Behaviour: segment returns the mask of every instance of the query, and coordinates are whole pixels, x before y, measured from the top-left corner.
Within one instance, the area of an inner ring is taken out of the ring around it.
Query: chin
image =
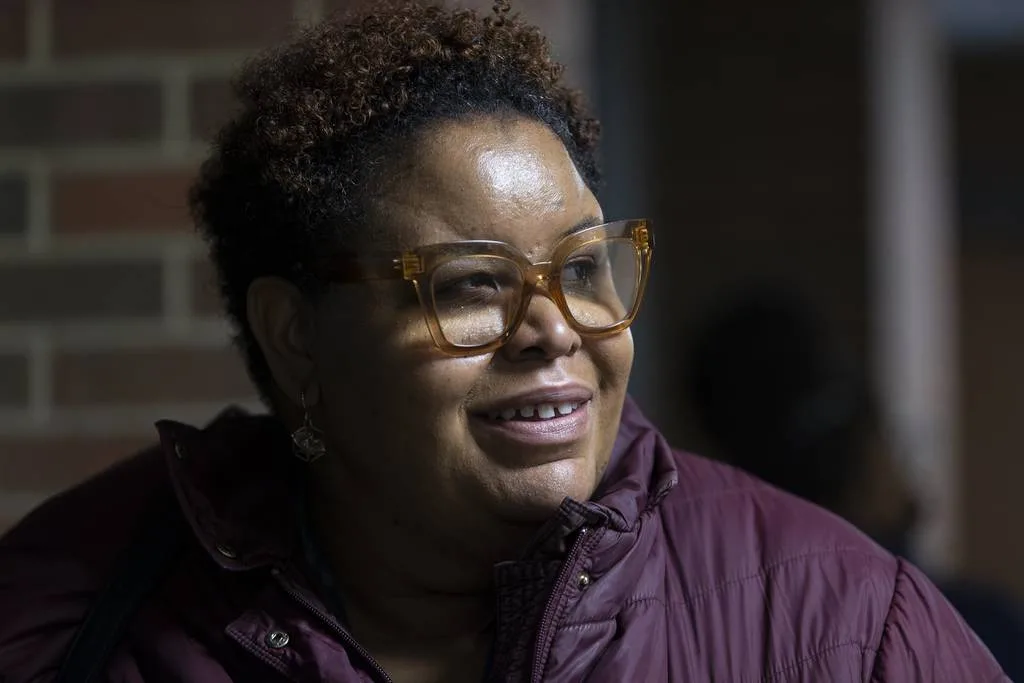
[[[597,485],[597,478],[592,462],[575,459],[558,461],[537,467],[516,474],[516,481],[508,488],[509,496],[502,502],[509,518],[523,522],[542,522],[554,515],[566,497],[581,501],[589,499]]]

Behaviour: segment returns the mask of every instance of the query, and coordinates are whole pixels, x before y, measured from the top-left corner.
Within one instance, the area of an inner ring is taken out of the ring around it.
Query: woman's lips
[[[592,400],[581,401],[567,401],[556,403],[527,404],[516,409],[508,408],[501,412],[492,411],[487,414],[474,414],[471,419],[473,426],[495,437],[533,446],[544,446],[568,444],[578,441],[588,433],[590,426]]]
[[[488,412],[487,417],[490,419],[510,421],[514,420],[543,421],[569,415],[579,408],[587,400],[565,400],[558,402],[553,402],[530,404],[502,409],[496,409]]]

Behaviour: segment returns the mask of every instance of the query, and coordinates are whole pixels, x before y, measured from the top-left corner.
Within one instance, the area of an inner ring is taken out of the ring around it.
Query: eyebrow
[[[601,218],[594,216],[590,216],[579,221],[563,233],[561,237],[566,237],[575,233],[579,232],[588,228],[603,224],[605,221]]]

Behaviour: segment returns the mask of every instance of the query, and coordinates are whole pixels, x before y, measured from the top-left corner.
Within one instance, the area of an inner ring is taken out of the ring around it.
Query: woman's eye
[[[498,290],[501,287],[493,275],[482,273],[478,273],[461,279],[456,284],[456,286],[469,290],[483,289],[486,288]]]
[[[486,273],[478,273],[437,284],[435,293],[440,296],[457,296],[471,294],[477,295],[501,290],[501,286],[493,275]]]
[[[580,258],[567,263],[563,268],[563,278],[572,281],[586,281],[591,279],[597,270],[598,265],[595,260],[588,258],[584,259]]]

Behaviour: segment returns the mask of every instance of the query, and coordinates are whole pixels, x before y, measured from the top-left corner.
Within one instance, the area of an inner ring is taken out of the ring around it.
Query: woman
[[[654,241],[646,221],[606,219],[594,195],[596,123],[560,79],[541,37],[498,4],[493,18],[405,3],[320,27],[247,67],[237,86],[243,108],[221,134],[191,196],[251,373],[274,417],[228,413],[203,429],[162,421],[158,447],[45,504],[8,535],[2,546],[0,666],[9,680],[47,680],[70,655],[74,672],[98,665],[104,680],[131,681],[816,681],[1005,680],[987,652],[925,578],[832,517],[741,474],[670,449],[625,395],[634,348],[628,330],[642,298]],[[147,521],[166,490],[173,491],[173,514]],[[173,553],[165,541],[182,515],[189,523]],[[103,638],[127,624],[102,658]],[[148,592],[139,575],[159,573]]]

